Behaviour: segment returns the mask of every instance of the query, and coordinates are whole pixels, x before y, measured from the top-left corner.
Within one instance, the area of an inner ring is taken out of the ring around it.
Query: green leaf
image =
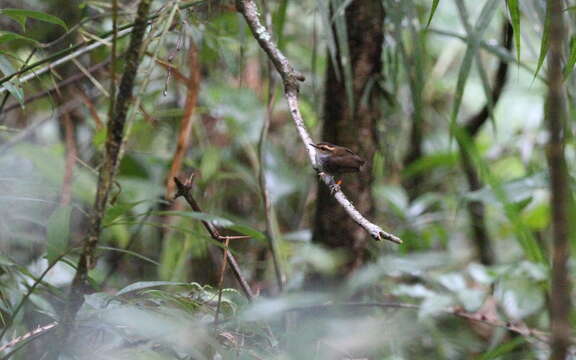
[[[18,9],[0,9],[0,13],[10,17],[19,22],[22,27],[25,28],[26,18],[32,18],[37,20],[46,22],[58,25],[62,27],[66,30],[68,30],[66,23],[58,17],[41,12],[32,10]]]
[[[130,255],[148,262],[155,265],[160,266],[160,263],[157,262],[151,259],[136,252],[125,249],[118,248],[105,246],[99,246],[98,249],[103,250],[114,251]]]
[[[244,235],[249,236],[254,239],[263,241],[267,238],[266,237],[263,233],[251,227],[244,225],[234,225],[228,228],[230,228],[230,229],[238,232]],[[241,241],[243,240],[238,240]]]
[[[564,68],[563,75],[565,80],[569,77],[573,70],[576,63],[576,36],[572,36],[570,40],[570,54],[567,62]]]
[[[522,214],[523,222],[534,231],[541,231],[545,229],[549,226],[550,222],[550,208],[548,203],[544,203],[535,206],[526,210]]]
[[[546,11],[543,31],[540,48],[540,52],[537,67],[534,76],[535,79],[542,66],[549,48],[550,42],[550,33],[549,35],[551,22],[550,6],[550,2],[546,2],[548,3]]]
[[[451,152],[443,152],[423,156],[417,160],[411,163],[403,170],[402,175],[405,178],[409,178],[413,176],[418,174],[427,173],[434,169],[441,167],[447,167],[449,168],[457,165],[459,157],[457,153]]]
[[[130,285],[120,290],[116,294],[116,296],[119,296],[127,294],[131,292],[134,292],[146,289],[153,288],[161,286],[192,286],[194,285],[189,283],[183,282],[161,281],[147,281],[143,282],[138,282]]]
[[[50,217],[47,226],[47,258],[50,264],[61,255],[66,252],[68,245],[70,226],[70,222],[71,206],[63,206],[65,207],[60,207],[55,210]]]
[[[217,172],[219,170],[221,161],[220,150],[216,148],[212,147],[208,147],[203,153],[201,162],[200,167],[200,173],[204,182],[212,178]]]
[[[102,127],[102,128],[96,130],[93,136],[92,140],[93,144],[97,147],[99,147],[103,146],[106,140],[107,135],[107,131],[106,127]]]
[[[16,98],[20,104],[23,109],[24,107],[24,94],[22,89],[13,81],[8,81],[3,84],[10,94]],[[0,71],[5,75],[9,75],[15,72],[15,70],[12,66],[10,62],[4,55],[0,55]]]
[[[433,2],[431,10],[428,21],[427,20],[426,28],[428,28],[431,22],[434,15],[439,4],[439,0],[433,0]]]
[[[6,42],[14,40],[21,40],[31,42],[35,44],[35,45],[39,43],[35,40],[30,38],[19,34],[7,31],[0,31],[0,44]]]
[[[25,16],[20,15],[16,14],[4,14],[8,16],[19,23],[23,31],[25,31],[26,21],[27,17]],[[1,11],[0,11],[1,14],[3,12]]]
[[[126,214],[136,206],[144,202],[144,200],[142,201],[133,202],[127,203],[120,203],[116,204],[108,209],[105,214],[103,221],[104,226],[109,226],[114,220],[123,215]]]
[[[516,48],[517,60],[520,61],[520,51],[521,47],[520,38],[520,12],[519,7],[518,0],[507,0],[507,4],[510,15],[512,27],[513,29],[514,41]]]

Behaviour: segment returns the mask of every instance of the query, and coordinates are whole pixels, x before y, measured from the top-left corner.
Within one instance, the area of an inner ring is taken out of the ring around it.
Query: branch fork
[[[194,198],[191,193],[194,175],[189,177],[183,182],[176,177],[173,178],[177,188],[174,198],[183,197],[190,206],[194,212],[202,212],[202,210]],[[234,275],[246,297],[251,301],[255,296],[246,279],[243,275],[239,266],[234,256],[226,250],[227,246],[225,248],[221,249]],[[247,238],[243,236],[227,236],[221,235],[218,229],[209,221],[201,220],[202,223],[210,235],[213,239],[222,243],[227,244],[228,240],[234,239]]]

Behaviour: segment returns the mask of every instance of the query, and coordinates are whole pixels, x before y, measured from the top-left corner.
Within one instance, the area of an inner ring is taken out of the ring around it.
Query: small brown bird
[[[348,173],[359,172],[365,161],[358,155],[351,150],[345,147],[324,142],[310,145],[317,149],[316,156],[316,161],[320,171],[330,175],[335,176],[344,173]],[[339,181],[330,186],[332,191],[333,192],[338,190],[341,181]]]

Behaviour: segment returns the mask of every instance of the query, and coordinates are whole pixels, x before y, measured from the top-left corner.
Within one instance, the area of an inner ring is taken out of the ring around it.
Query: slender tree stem
[[[562,71],[562,60],[565,35],[563,16],[563,0],[549,0],[548,5],[551,19],[550,24],[550,51],[548,55],[548,68],[549,90],[546,108],[546,117],[549,135],[547,151],[547,156],[550,175],[550,207],[552,211],[552,226],[554,239],[553,246],[551,291],[549,301],[550,322],[552,337],[552,352],[549,360],[565,360],[570,346],[571,328],[570,320],[571,302],[571,286],[569,278],[567,265],[570,254],[570,245],[569,240],[571,233],[569,221],[571,217],[570,212],[573,202],[567,165],[564,151],[566,138],[566,120],[564,90]]]
[[[77,269],[70,291],[69,298],[61,318],[61,324],[57,332],[57,336],[60,344],[52,349],[49,359],[56,359],[62,349],[62,344],[66,344],[72,329],[76,315],[84,301],[84,292],[89,288],[88,271],[95,266],[95,252],[101,233],[101,223],[105,213],[110,191],[115,181],[121,147],[124,136],[124,130],[128,109],[131,102],[135,80],[141,57],[141,49],[148,21],[147,18],[152,0],[141,0],[139,4],[130,43],[126,57],[126,64],[117,96],[113,114],[108,123],[104,159],[99,175],[97,192],[87,237],[84,242]]]

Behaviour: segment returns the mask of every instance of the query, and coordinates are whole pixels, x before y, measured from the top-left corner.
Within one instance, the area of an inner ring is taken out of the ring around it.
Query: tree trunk
[[[385,12],[381,1],[354,1],[346,8],[345,15],[350,57],[349,61],[343,61],[343,55],[339,50],[336,65],[331,60],[328,65],[325,85],[324,118],[321,140],[348,147],[362,156],[367,162],[360,174],[347,175],[343,181],[343,190],[361,213],[370,216],[373,212],[373,199],[371,195],[372,175],[372,161],[375,151],[375,124],[380,116],[380,108],[381,94],[375,81],[381,74],[381,59],[383,39],[383,25]],[[352,220],[336,202],[325,185],[319,182],[316,216],[313,241],[333,249],[343,249],[349,257],[346,266],[341,269],[346,274],[360,266],[366,259],[366,246],[370,236]],[[345,63],[350,63],[354,104],[350,104],[346,90]]]

